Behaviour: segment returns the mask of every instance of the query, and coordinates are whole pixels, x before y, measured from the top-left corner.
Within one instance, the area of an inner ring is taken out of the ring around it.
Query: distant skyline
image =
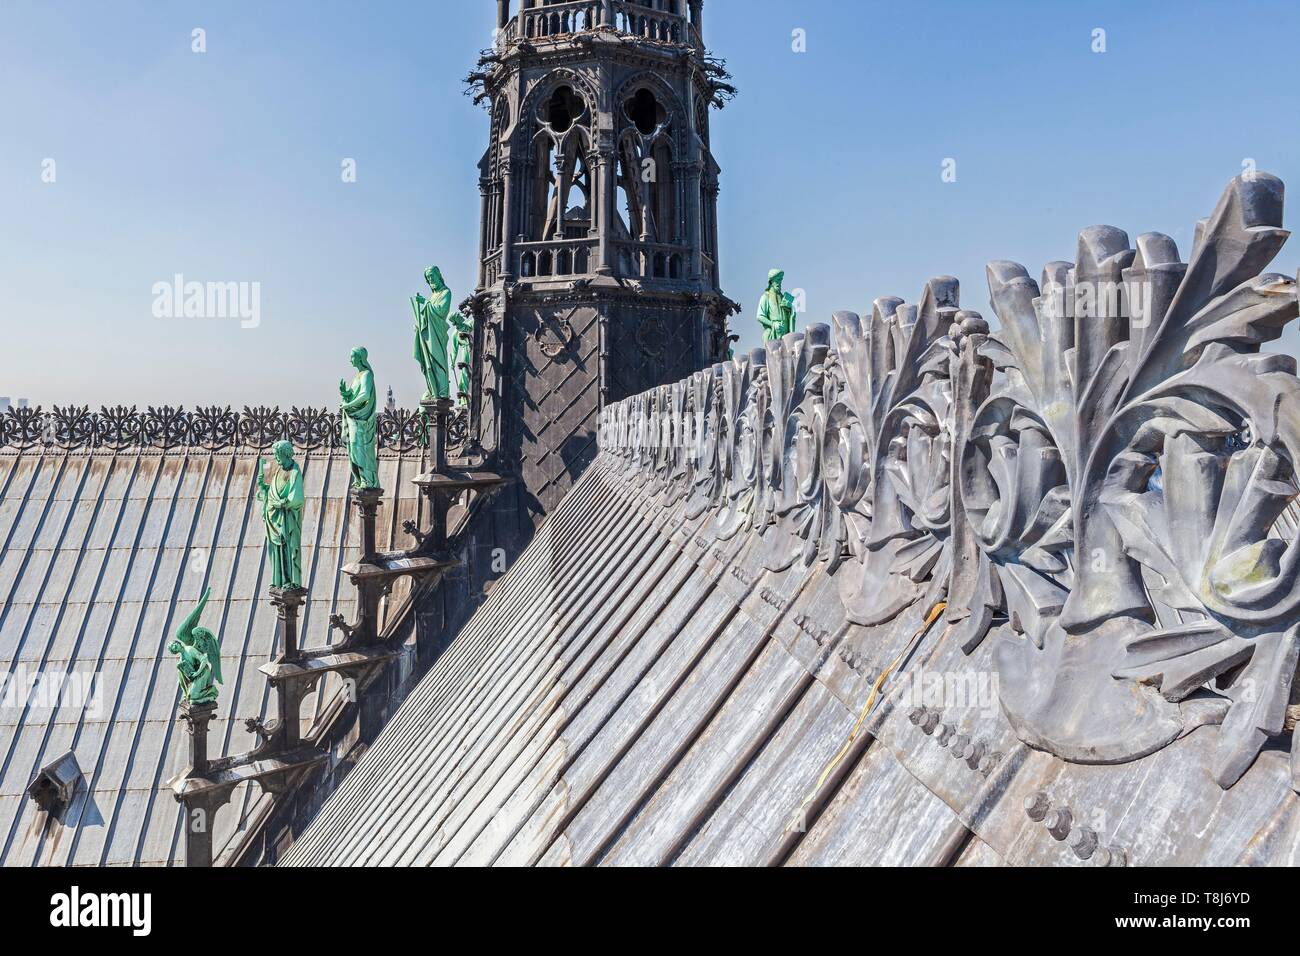
[[[352,345],[367,345],[381,392],[410,407],[420,395],[408,303],[429,264],[439,264],[458,302],[473,289],[478,243],[477,163],[487,144],[487,114],[463,95],[463,78],[492,39],[494,0],[414,2],[60,2],[9,0],[0,8],[0,131],[0,310],[7,334],[0,355],[0,394],[36,404],[333,406]],[[722,168],[719,248],[722,286],[744,309],[732,322],[746,349],[760,342],[753,314],[770,266],[807,295],[801,327],[890,294],[915,302],[929,276],[952,273],[962,281],[963,304],[991,318],[983,265],[993,259],[1016,259],[1036,277],[1046,261],[1074,258],[1077,231],[1095,223],[1171,234],[1186,259],[1196,219],[1208,215],[1227,181],[1251,164],[1300,186],[1300,128],[1296,123],[1295,37],[1300,34],[1300,3],[843,2],[839,0],[705,0],[706,41],[733,73],[740,95],[713,118],[713,149]],[[236,316],[185,319],[183,306],[159,300],[178,280],[234,295]],[[1300,257],[1293,241],[1271,269],[1294,275]],[[1300,349],[1294,328],[1281,347]]]

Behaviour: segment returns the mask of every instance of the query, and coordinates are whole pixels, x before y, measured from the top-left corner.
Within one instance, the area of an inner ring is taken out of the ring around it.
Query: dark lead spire
[[[718,167],[710,150],[710,111],[732,93],[722,64],[706,56],[701,32],[702,0],[526,0],[516,5],[500,0],[495,45],[471,77],[474,93],[490,110],[489,143],[480,165],[481,213],[480,267],[476,293],[464,306],[475,315],[476,372],[470,428],[493,466],[521,477],[528,512],[538,518],[555,504],[594,455],[597,416],[603,404],[688,374],[726,356],[726,318],[735,308],[720,289],[717,238]]]

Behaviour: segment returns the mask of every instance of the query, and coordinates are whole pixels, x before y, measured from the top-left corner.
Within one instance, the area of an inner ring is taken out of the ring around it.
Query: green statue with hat
[[[764,342],[778,340],[795,330],[796,319],[794,296],[781,290],[784,276],[783,270],[774,268],[769,272],[767,286],[759,304],[757,318],[762,330]]]

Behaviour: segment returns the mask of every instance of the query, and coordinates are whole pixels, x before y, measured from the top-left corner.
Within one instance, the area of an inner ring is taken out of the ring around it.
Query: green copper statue
[[[218,691],[215,685],[223,682],[221,667],[219,641],[211,631],[197,625],[210,596],[212,588],[208,588],[203,594],[199,603],[178,629],[174,638],[168,645],[169,652],[180,655],[177,666],[183,700],[195,705],[216,703]]]
[[[339,384],[342,403],[340,410],[352,472],[352,487],[359,488],[378,488],[376,443],[377,401],[373,372],[369,363],[367,350],[362,346],[351,350],[350,360],[357,373],[350,386],[342,379]]]
[[[279,589],[302,588],[301,546],[304,503],[303,474],[293,459],[293,446],[289,441],[280,440],[272,448],[279,468],[269,481],[265,476],[264,464],[259,459],[258,476],[258,497],[261,502],[272,572],[272,587]]]
[[[417,294],[411,301],[415,317],[415,358],[419,364],[426,383],[425,401],[450,397],[450,386],[447,352],[452,293],[446,285],[437,266],[432,266],[424,273],[431,292],[429,299]]]
[[[785,272],[779,269],[773,269],[769,272],[767,287],[759,303],[757,318],[763,332],[764,342],[776,340],[795,330],[795,301],[792,295],[781,290]]]
[[[457,392],[457,401],[460,406],[467,406],[469,401],[470,384],[471,339],[473,328],[473,318],[462,315],[459,311],[452,313],[449,321],[456,334],[452,338],[452,368],[456,374]]]

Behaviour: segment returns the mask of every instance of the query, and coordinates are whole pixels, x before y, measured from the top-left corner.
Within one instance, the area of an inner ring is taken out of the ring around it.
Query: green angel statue
[[[359,489],[378,487],[376,437],[377,413],[377,399],[373,371],[368,361],[368,352],[363,346],[351,350],[350,362],[357,371],[351,385],[340,379],[339,387],[342,400],[340,411],[351,466],[352,486]]]
[[[795,330],[795,301],[793,296],[781,290],[785,272],[775,268],[769,271],[767,287],[759,303],[757,318],[762,330],[764,342],[778,339]]]
[[[218,697],[217,684],[223,683],[220,655],[220,645],[216,636],[208,629],[198,626],[199,619],[211,595],[211,588],[207,588],[203,594],[198,605],[178,629],[174,638],[168,645],[169,652],[180,656],[177,665],[182,699],[192,704],[204,704],[215,703]]]
[[[457,402],[463,406],[468,405],[470,390],[470,371],[473,325],[473,319],[457,311],[450,316],[450,323],[456,334],[452,338],[452,367],[455,371],[457,387]]]
[[[424,275],[430,289],[430,298],[417,294],[411,301],[415,317],[415,358],[419,364],[426,383],[425,401],[450,397],[450,384],[448,366],[448,342],[452,293],[445,283],[438,266],[431,266]]]
[[[293,458],[293,445],[283,439],[273,445],[273,453],[278,467],[274,475],[268,480],[264,463],[259,460],[258,473],[258,497],[262,504],[262,514],[266,530],[268,551],[272,572],[272,587],[279,589],[302,588],[301,546],[304,504],[303,474]]]

